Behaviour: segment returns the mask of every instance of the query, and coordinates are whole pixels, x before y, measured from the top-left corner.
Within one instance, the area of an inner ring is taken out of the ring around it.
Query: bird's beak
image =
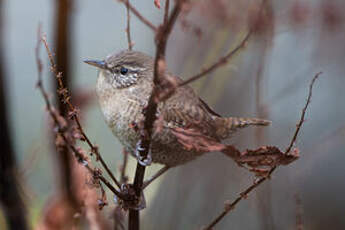
[[[91,60],[84,60],[84,62],[88,64],[102,69],[106,69],[106,65],[105,61]]]

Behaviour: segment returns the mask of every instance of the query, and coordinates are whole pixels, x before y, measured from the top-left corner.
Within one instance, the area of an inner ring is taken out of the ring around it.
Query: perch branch
[[[141,139],[139,143],[137,150],[139,154],[143,159],[147,159],[150,147],[153,124],[156,119],[157,103],[156,97],[158,94],[158,90],[162,73],[164,73],[164,69],[162,72],[162,65],[159,63],[164,63],[165,57],[165,53],[167,41],[170,34],[178,16],[181,10],[182,0],[178,0],[175,5],[169,18],[167,22],[162,25],[156,33],[156,54],[154,64],[154,77],[153,81],[154,85],[147,107],[144,113],[145,117],[143,130],[141,130]],[[141,197],[142,190],[145,171],[146,166],[141,165],[138,161],[133,185],[133,188],[137,197]],[[139,210],[131,209],[129,211],[129,230],[135,230],[139,229]]]

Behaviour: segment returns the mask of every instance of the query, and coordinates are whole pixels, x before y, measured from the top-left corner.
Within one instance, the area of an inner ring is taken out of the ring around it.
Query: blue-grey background
[[[245,50],[222,69],[193,85],[198,92],[215,110],[223,115],[246,116],[257,116],[256,101],[256,75],[261,62],[264,66],[261,92],[264,115],[274,123],[263,132],[261,140],[257,140],[253,129],[242,132],[234,138],[233,142],[243,149],[252,148],[260,144],[276,145],[284,149],[289,143],[304,104],[310,79],[319,71],[324,72],[316,83],[311,105],[307,113],[306,121],[296,144],[301,152],[301,159],[289,166],[279,168],[270,181],[261,187],[244,201],[219,225],[219,229],[275,229],[293,229],[296,225],[296,193],[301,198],[303,211],[303,223],[307,229],[321,229],[332,226],[337,230],[345,227],[344,213],[345,209],[344,129],[345,108],[344,104],[345,68],[345,26],[343,17],[331,30],[323,24],[322,7],[326,1],[300,1],[309,5],[308,22],[300,26],[291,23],[289,16],[295,1],[273,1],[275,28],[267,49],[263,49],[261,36],[253,37]],[[37,75],[34,50],[37,40],[37,29],[40,22],[50,44],[52,44],[54,1],[38,0],[26,1],[12,0],[4,2],[5,11],[5,26],[4,31],[8,97],[15,150],[20,163],[26,198],[30,213],[30,222],[35,223],[40,218],[41,209],[55,188],[54,169],[56,165],[51,149],[43,100],[35,86]],[[147,191],[148,209],[144,211],[144,229],[196,229],[206,224],[222,210],[224,201],[234,199],[237,194],[252,183],[253,177],[219,153],[212,153],[186,165],[173,169]],[[73,7],[72,64],[73,88],[93,89],[96,78],[96,70],[83,63],[84,58],[102,58],[112,52],[128,48],[125,30],[126,16],[125,7],[116,1],[108,0],[96,1],[76,0]],[[201,25],[203,36],[200,41],[190,32],[182,30],[178,23],[169,41],[167,53],[168,66],[171,71],[184,77],[197,73],[201,66],[211,63],[238,42],[246,27],[242,26],[236,30],[228,25],[217,27],[211,17],[201,20],[199,10],[190,15],[190,21]],[[87,109],[85,126],[91,139],[100,146],[101,152],[115,171],[122,158],[120,145],[107,128],[96,104]],[[132,15],[132,36],[136,49],[154,55],[153,33]],[[162,11],[155,8],[152,1],[131,0],[140,12],[157,25],[162,19]],[[48,89],[52,78],[48,70],[46,53],[42,49],[41,56],[45,63],[44,80]],[[338,13],[343,16],[345,4],[340,1],[331,1]],[[135,161],[131,160],[128,177],[133,178]],[[158,168],[154,166],[149,173]],[[238,5],[232,4],[232,10]]]

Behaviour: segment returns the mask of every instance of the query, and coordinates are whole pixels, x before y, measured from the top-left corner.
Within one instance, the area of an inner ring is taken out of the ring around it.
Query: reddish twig
[[[129,10],[135,15],[136,15],[137,18],[150,28],[151,30],[156,31],[157,31],[156,25],[155,27],[150,21],[140,14],[138,10],[132,5],[128,2],[127,4],[127,0],[118,0],[118,1],[128,5]]]
[[[138,146],[137,150],[139,154],[143,159],[147,158],[151,142],[151,137],[153,126],[154,121],[156,120],[157,102],[156,98],[158,94],[158,90],[160,82],[161,76],[164,72],[161,67],[160,63],[164,63],[165,59],[165,53],[167,41],[170,34],[178,16],[181,10],[182,0],[178,0],[175,5],[169,18],[168,21],[161,26],[159,28],[156,35],[156,54],[154,64],[154,77],[153,81],[154,85],[147,107],[144,112],[145,116],[144,125],[142,132],[142,136]],[[136,171],[133,186],[133,188],[137,197],[141,197],[142,190],[145,171],[146,167],[138,163],[137,164]],[[129,230],[139,229],[139,211],[134,209],[129,209]]]
[[[208,67],[203,70],[199,73],[194,76],[191,77],[187,80],[179,84],[178,87],[183,86],[188,84],[199,79],[207,74],[214,71],[220,67],[226,64],[229,60],[232,57],[240,50],[243,48],[244,48],[252,33],[252,32],[250,29],[242,41],[232,50],[229,53],[222,57],[218,59],[215,63]]]
[[[130,15],[129,4],[129,0],[127,0],[126,3],[127,19],[127,25],[126,29],[127,37],[128,46],[128,50],[132,50],[133,44],[131,39],[130,24]]]
[[[154,121],[156,120],[157,102],[155,97],[158,93],[158,86],[160,82],[159,80],[161,71],[159,69],[159,62],[165,60],[165,50],[168,37],[176,20],[181,8],[181,1],[178,1],[176,4],[171,16],[170,17],[167,24],[163,25],[158,33],[157,48],[155,60],[154,65],[154,77],[153,81],[155,86],[149,99],[148,105],[145,112],[144,131],[141,142],[141,147],[139,153],[143,158],[147,157],[149,148],[150,146],[152,130]],[[145,171],[145,167],[139,164],[138,164],[135,178],[134,183],[134,187],[139,197],[141,190]]]
[[[239,51],[243,48],[244,48],[250,37],[252,33],[250,29],[244,38],[238,46],[237,46],[227,54],[224,56],[218,59],[215,63],[210,66],[206,68],[196,75],[193,76],[182,82],[177,84],[176,86],[172,86],[165,91],[167,92],[161,92],[161,95],[158,96],[160,101],[163,101],[170,97],[175,91],[177,87],[181,87],[185,85],[189,84],[201,78],[214,71],[220,67],[226,64],[227,64],[231,57],[232,57]]]
[[[58,133],[66,144],[71,150],[79,163],[83,164],[88,171],[92,174],[94,178],[98,179],[104,183],[114,194],[122,199],[127,199],[122,194],[113,187],[109,181],[102,176],[99,170],[92,168],[89,164],[85,155],[71,143],[65,132],[65,127],[61,124],[61,120],[53,107],[50,102],[49,97],[43,85],[42,78],[42,73],[43,67],[42,62],[39,56],[39,48],[40,42],[43,42],[47,48],[47,42],[42,38],[39,33],[39,37],[36,49],[36,60],[38,72],[38,76],[37,87],[40,91],[46,105],[46,108],[50,116],[53,120],[55,126]],[[51,53],[49,58],[52,58]],[[49,47],[48,50],[50,52]]]
[[[218,215],[205,229],[210,230],[226,216],[230,211],[234,209],[239,202],[244,199],[247,198],[248,194],[256,188],[266,180],[270,178],[271,174],[274,172],[277,167],[278,166],[275,166],[271,168],[271,169],[267,175],[267,176],[262,177],[257,180],[254,181],[254,183],[242,192],[240,194],[234,201],[226,204],[223,212]],[[293,144],[296,140],[301,127],[304,121],[305,114],[308,107],[310,103],[312,95],[312,91],[314,83],[321,73],[321,71],[314,76],[309,86],[309,92],[306,103],[302,111],[301,117],[297,125],[297,127],[292,139],[289,145],[284,154],[289,154],[292,148]]]
[[[251,26],[250,26],[249,30],[243,40],[232,50],[224,56],[218,59],[215,63],[208,67],[204,69],[199,73],[189,78],[185,81],[179,84],[178,87],[186,85],[201,78],[202,77],[214,71],[220,67],[226,64],[230,59],[232,57],[240,50],[245,47],[246,44],[250,38],[253,32],[254,34],[255,30],[256,29]],[[260,8],[259,13],[262,11],[267,0],[263,0]]]
[[[58,82],[58,92],[60,95],[60,100],[62,100],[66,105],[67,103],[68,114],[71,119],[76,123],[78,130],[82,136],[82,140],[86,141],[86,142],[90,148],[92,153],[96,155],[96,160],[99,160],[101,164],[104,168],[111,178],[120,189],[121,185],[117,180],[107,165],[99,152],[98,147],[92,144],[92,143],[84,131],[84,130],[81,125],[79,117],[77,108],[71,103],[71,98],[69,94],[67,89],[64,86],[62,79],[62,73],[57,71],[56,65],[54,61],[52,52],[51,52],[45,37],[43,36],[42,35],[41,39],[47,51],[51,67],[51,70],[55,75]]]
[[[308,106],[310,103],[312,96],[312,88],[314,84],[314,83],[322,72],[320,72],[316,74],[312,80],[311,84],[309,86],[309,92],[306,103],[302,111],[301,117],[298,123],[297,123],[295,132],[291,140],[290,144],[286,150],[285,152],[288,153],[290,152],[293,146],[296,141],[298,135],[301,127],[303,123],[305,118],[305,114]]]

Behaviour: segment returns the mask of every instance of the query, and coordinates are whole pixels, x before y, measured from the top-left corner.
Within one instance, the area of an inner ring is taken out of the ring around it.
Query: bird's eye
[[[123,67],[120,68],[120,73],[123,75],[127,74],[128,70],[127,68]]]

